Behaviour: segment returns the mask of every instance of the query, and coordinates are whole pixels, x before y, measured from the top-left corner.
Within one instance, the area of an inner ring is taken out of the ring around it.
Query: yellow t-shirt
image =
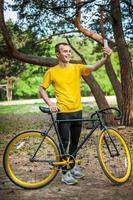
[[[57,101],[57,105],[60,111],[63,112],[74,112],[82,110],[81,98],[80,91],[80,78],[83,74],[84,76],[89,74],[86,70],[86,65],[80,64],[70,64],[66,67],[61,67],[58,65],[55,66],[51,68],[46,72],[44,76],[42,85],[45,89],[47,88],[52,84],[55,90],[55,94]]]

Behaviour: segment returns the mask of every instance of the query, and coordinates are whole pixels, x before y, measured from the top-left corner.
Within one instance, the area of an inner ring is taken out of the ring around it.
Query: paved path
[[[27,100],[23,99],[25,100],[18,100],[6,101],[2,101],[1,100],[0,105],[4,106],[11,105],[28,104],[43,103],[43,100],[41,99],[25,99]],[[94,97],[90,96],[92,97],[82,97],[82,102],[84,103],[88,103],[86,102],[91,103],[96,103]],[[106,98],[109,104],[117,105],[116,104],[116,97],[114,96],[107,96]],[[51,100],[55,102],[56,101],[55,98],[51,98]]]

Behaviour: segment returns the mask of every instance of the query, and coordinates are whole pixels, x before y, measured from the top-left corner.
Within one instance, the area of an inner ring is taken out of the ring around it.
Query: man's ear
[[[56,55],[57,59],[59,57],[59,53],[57,51]]]

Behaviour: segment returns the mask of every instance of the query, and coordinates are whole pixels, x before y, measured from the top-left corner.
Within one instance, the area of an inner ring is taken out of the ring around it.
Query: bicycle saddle
[[[49,108],[47,107],[39,106],[39,108],[42,112],[50,114],[51,112]]]

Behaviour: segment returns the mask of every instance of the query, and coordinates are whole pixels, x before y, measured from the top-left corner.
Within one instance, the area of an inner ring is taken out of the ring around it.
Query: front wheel
[[[5,150],[3,160],[4,168],[7,175],[13,183],[23,188],[30,189],[35,189],[40,188],[46,185],[52,181],[55,177],[58,172],[58,167],[55,167],[51,164],[54,162],[58,162],[60,159],[59,150],[56,144],[51,137],[41,132],[37,131],[27,131],[19,134],[12,139],[8,144]]]
[[[101,166],[106,176],[113,182],[117,184],[121,184],[126,182],[129,178],[131,174],[131,156],[127,145],[125,141],[121,135],[115,130],[111,128],[107,128],[109,129],[102,131],[102,132],[99,138],[98,149],[98,158]]]

